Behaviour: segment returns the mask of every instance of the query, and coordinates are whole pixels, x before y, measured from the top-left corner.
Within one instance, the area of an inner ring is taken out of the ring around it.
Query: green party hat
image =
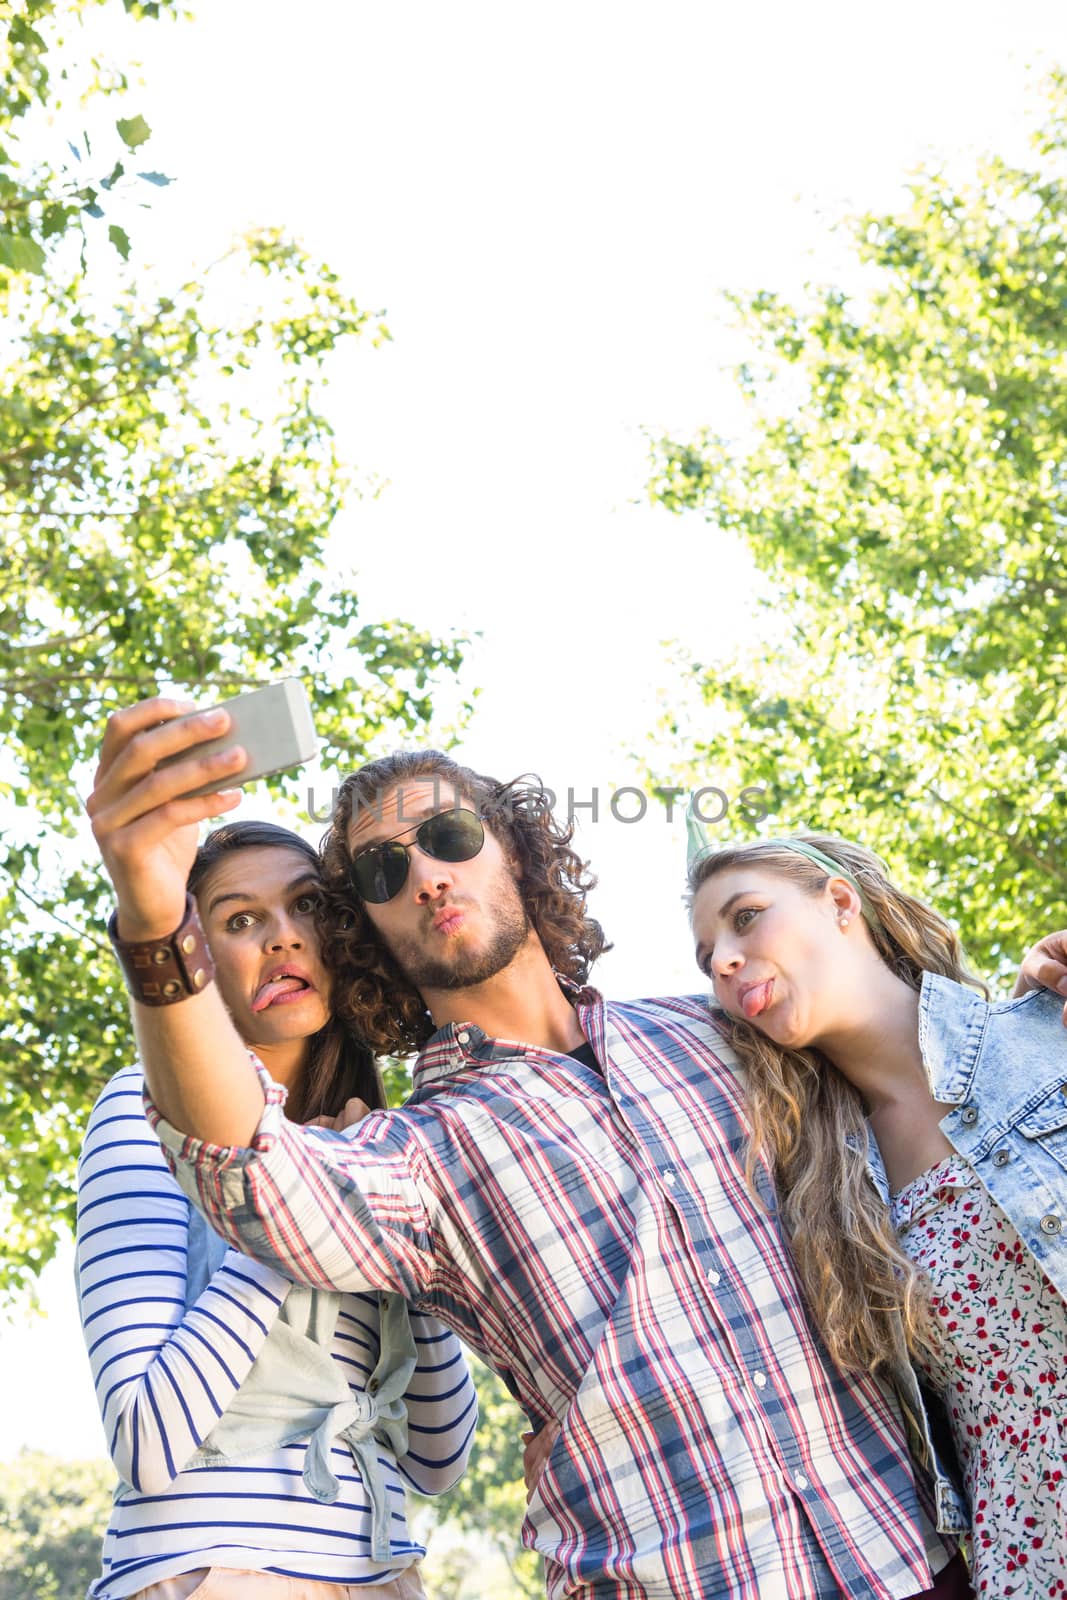
[[[696,813],[691,798],[686,817],[687,831],[687,867],[691,868],[701,857],[713,848],[712,843],[704,823]]]

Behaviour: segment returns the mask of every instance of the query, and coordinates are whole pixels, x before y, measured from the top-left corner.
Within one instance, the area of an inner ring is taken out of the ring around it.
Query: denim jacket
[[[954,1106],[940,1124],[949,1142],[967,1160],[990,1195],[1014,1225],[1027,1249],[1061,1295],[1067,1300],[1067,1031],[1062,1022],[1063,1001],[1048,990],[1036,990],[1014,1000],[990,1004],[976,993],[941,976],[925,974],[920,1001],[920,1043],[932,1094],[937,1100]]]
[[[939,1125],[952,1147],[970,1163],[979,1179],[1016,1228],[1022,1240],[1056,1288],[1067,1298],[1067,1032],[1061,1019],[1063,1001],[1044,989],[1007,1002],[988,1003],[976,992],[939,975],[925,973],[920,998],[920,1048],[934,1099],[952,1106]],[[928,1407],[904,1349],[901,1329],[901,1357],[894,1374],[916,1456],[933,1470],[941,1529],[959,1529],[962,1500],[941,1463],[934,1445]],[[889,1186],[873,1134],[867,1151],[871,1176],[888,1205]]]

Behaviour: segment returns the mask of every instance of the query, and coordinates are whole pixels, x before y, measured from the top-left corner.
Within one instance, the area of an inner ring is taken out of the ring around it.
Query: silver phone
[[[290,678],[264,688],[237,696],[218,705],[230,714],[231,725],[224,734],[190,747],[159,762],[159,767],[241,745],[246,753],[246,765],[214,782],[193,789],[176,798],[191,798],[249,784],[259,779],[298,767],[313,759],[317,752],[317,742],[308,698],[301,680]]]

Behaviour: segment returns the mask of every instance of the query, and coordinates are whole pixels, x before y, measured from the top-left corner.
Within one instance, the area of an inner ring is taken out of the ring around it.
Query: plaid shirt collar
[[[457,1072],[470,1067],[512,1060],[516,1057],[542,1054],[558,1056],[556,1052],[520,1041],[491,1038],[474,1022],[456,1022],[443,1025],[430,1037],[413,1066],[413,1089],[419,1092],[444,1082]],[[599,1060],[601,1052],[596,1043],[604,1038],[605,1001],[599,991],[591,986],[578,984],[558,974],[557,982],[575,1009],[584,1032]]]

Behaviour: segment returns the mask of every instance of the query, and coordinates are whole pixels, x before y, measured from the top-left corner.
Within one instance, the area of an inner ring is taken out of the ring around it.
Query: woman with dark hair
[[[913,1419],[924,1411],[905,1352],[943,1404],[970,1492],[974,1590],[990,1600],[1043,1600],[1067,1594],[1067,1049],[1059,998],[1041,989],[995,1005],[965,966],[956,932],[938,913],[891,883],[879,858],[857,845],[833,837],[806,835],[698,851],[690,866],[691,913],[698,965],[711,980],[744,1069],[752,1126],[747,1173],[758,1193],[758,1173],[770,1166],[809,1303],[830,1355],[843,1371],[881,1370],[895,1379]]]
[[[109,1449],[121,1477],[92,1600],[240,1600],[337,1600],[356,1595],[415,1600],[424,1593],[415,1563],[424,1552],[407,1531],[404,1485],[432,1495],[451,1487],[464,1469],[478,1413],[473,1385],[458,1341],[433,1318],[411,1311],[394,1295],[336,1294],[296,1286],[271,1269],[226,1247],[180,1193],[143,1114],[140,1070],[133,1066],[112,1078],[93,1110],[79,1168],[78,1285],[83,1324]],[[321,910],[320,857],[300,836],[265,822],[222,825],[201,844],[187,881],[210,945],[220,991],[241,1037],[286,1093],[286,1114],[330,1137],[386,1103],[374,1056],[331,1009],[332,979],[321,957],[317,918]]]

